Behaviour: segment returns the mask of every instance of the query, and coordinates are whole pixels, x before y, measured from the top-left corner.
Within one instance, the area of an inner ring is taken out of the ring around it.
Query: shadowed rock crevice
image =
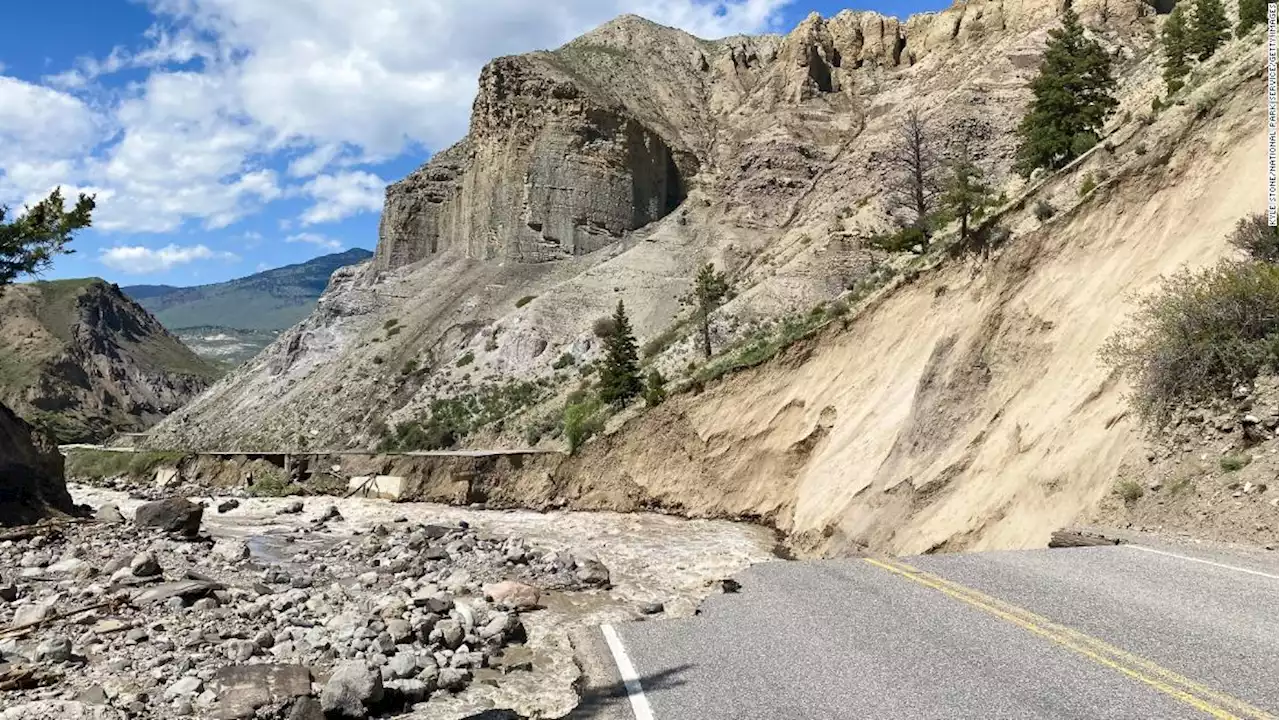
[[[25,422],[4,405],[0,403],[0,526],[31,523],[53,512],[72,512],[73,504],[63,479],[63,458],[54,444]]]

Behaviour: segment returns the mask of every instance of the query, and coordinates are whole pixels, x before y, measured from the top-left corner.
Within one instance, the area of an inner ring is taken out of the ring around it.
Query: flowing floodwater
[[[577,628],[642,619],[637,607],[646,602],[662,602],[666,610],[660,618],[689,616],[713,589],[716,580],[730,577],[753,563],[775,560],[773,531],[751,524],[712,520],[691,520],[656,514],[564,511],[483,510],[428,503],[396,503],[368,498],[304,497],[302,514],[278,515],[277,510],[299,498],[238,498],[240,506],[224,514],[212,509],[225,498],[215,496],[204,514],[204,529],[214,537],[235,537],[247,540],[255,562],[289,564],[294,553],[317,544],[333,544],[367,532],[374,526],[399,522],[453,524],[464,521],[483,533],[524,538],[528,543],[545,551],[569,551],[594,557],[609,567],[613,587],[609,590],[546,594],[543,609],[524,615],[535,671],[505,675],[497,685],[478,682],[455,697],[434,700],[406,718],[461,718],[487,708],[510,708],[526,716],[554,718],[567,713],[577,702],[573,686],[579,674],[569,634]],[[127,493],[73,484],[69,487],[76,502],[95,507],[114,502],[128,518],[143,500],[129,498]],[[331,505],[336,506],[345,520],[323,533],[311,532],[311,519]]]

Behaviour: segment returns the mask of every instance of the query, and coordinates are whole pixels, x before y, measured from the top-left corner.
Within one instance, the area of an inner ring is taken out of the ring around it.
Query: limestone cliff
[[[53,281],[11,286],[0,296],[0,399],[28,420],[41,427],[62,442],[105,440],[115,433],[145,430],[204,389],[218,372],[212,365],[196,356],[139,305],[122,294],[118,288],[97,279]]]

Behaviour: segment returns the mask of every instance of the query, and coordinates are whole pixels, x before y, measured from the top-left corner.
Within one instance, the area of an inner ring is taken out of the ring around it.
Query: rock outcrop
[[[595,93],[562,52],[496,59],[482,71],[469,137],[435,157],[430,163],[388,189],[376,262],[381,269],[395,269],[457,246],[468,257],[487,260],[542,262],[591,253],[668,214],[684,200],[686,183],[697,168],[696,159],[683,149],[673,149],[662,135],[605,95]]]
[[[100,279],[43,282],[10,286],[0,298],[0,399],[37,426],[44,428],[60,442],[100,441],[117,433],[144,430],[203,390],[219,371],[193,353],[139,305]]]
[[[0,525],[23,524],[33,522],[53,512],[70,512],[74,509],[63,478],[63,458],[52,441],[34,429],[4,405],[0,403]]]

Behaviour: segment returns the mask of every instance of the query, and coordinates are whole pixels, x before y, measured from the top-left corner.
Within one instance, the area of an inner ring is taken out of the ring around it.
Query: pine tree
[[[1239,20],[1236,30],[1237,36],[1243,36],[1256,25],[1267,23],[1267,0],[1239,0]]]
[[[1194,11],[1189,29],[1189,41],[1191,50],[1200,61],[1208,60],[1228,38],[1230,25],[1221,0],[1194,0]]]
[[[91,214],[95,207],[94,198],[81,194],[74,208],[67,212],[60,189],[55,189],[48,197],[30,207],[11,221],[5,222],[8,209],[0,205],[0,291],[19,276],[37,273],[49,267],[56,255],[74,252],[65,248],[75,232],[91,226]]]
[[[694,292],[703,344],[703,350],[706,357],[710,359],[712,352],[710,329],[710,317],[714,310],[719,307],[728,293],[729,287],[725,274],[721,272],[717,272],[713,264],[709,263],[700,269],[696,279]]]
[[[991,187],[986,182],[982,171],[973,160],[967,142],[963,142],[956,158],[950,165],[950,173],[940,200],[940,204],[944,212],[960,222],[960,241],[963,245],[971,236],[970,226],[973,221],[981,220],[988,208],[994,203],[995,195]]]
[[[1062,27],[1050,31],[1050,38],[1037,76],[1030,84],[1033,95],[1031,106],[1019,126],[1020,144],[1017,151],[1016,170],[1026,178],[1037,168],[1059,169],[1097,143],[1105,120],[1118,104],[1113,95],[1115,83],[1111,73],[1111,58],[1096,41],[1086,36],[1077,14],[1069,6],[1063,11]]]
[[[605,346],[606,354],[600,370],[600,398],[604,403],[623,405],[642,391],[642,383],[639,371],[639,361],[636,341],[627,318],[623,302],[619,300],[613,319],[613,328],[611,334],[605,338]]]
[[[1163,77],[1169,94],[1173,94],[1183,87],[1184,83],[1183,79],[1189,71],[1189,60],[1190,50],[1187,24],[1182,5],[1175,7],[1166,21],[1162,34],[1162,44],[1165,57]]]

